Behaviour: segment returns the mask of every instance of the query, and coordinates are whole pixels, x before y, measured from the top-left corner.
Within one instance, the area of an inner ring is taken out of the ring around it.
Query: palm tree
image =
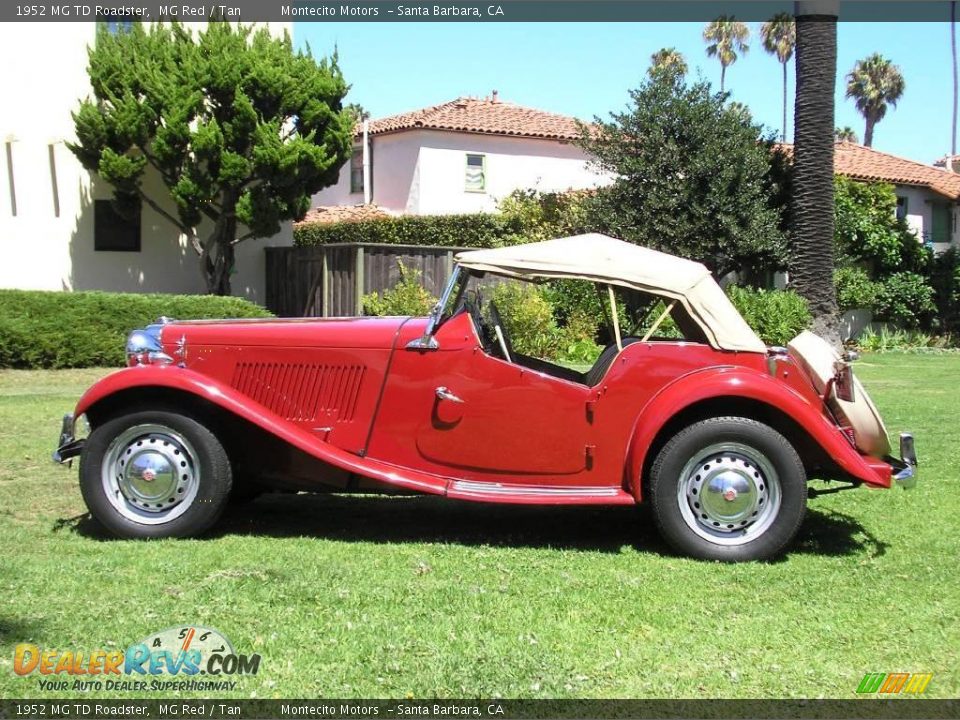
[[[739,53],[746,54],[749,49],[747,42],[749,38],[749,29],[746,24],[736,21],[733,16],[724,15],[709,23],[703,31],[703,39],[708,44],[706,52],[709,57],[717,57],[721,64],[721,78],[720,89],[722,93],[725,88],[725,74],[727,67],[736,62]]]
[[[778,13],[767,22],[763,23],[760,32],[764,49],[769,53],[775,55],[782,65],[783,79],[783,109],[782,140],[786,142],[787,132],[787,65],[793,54],[796,43],[796,26],[792,16],[786,13]]]
[[[855,131],[849,126],[835,128],[834,135],[835,142],[847,142],[858,143],[859,139]]]
[[[673,47],[661,49],[652,54],[650,60],[651,65],[647,72],[652,76],[657,72],[663,70],[675,70],[682,75],[686,74],[688,70],[688,65],[683,55]]]
[[[834,190],[833,173],[836,64],[838,0],[796,2],[796,85],[794,129],[794,171],[791,198],[791,252],[790,265],[791,287],[807,300],[814,318],[813,329],[837,346],[840,341],[837,314],[836,290],[832,279],[834,266]]]
[[[874,53],[865,59],[858,61],[847,77],[846,98],[854,98],[858,110],[865,118],[864,146],[872,147],[874,125],[885,117],[888,105],[895,106],[905,90],[905,82],[899,68],[878,53]]]

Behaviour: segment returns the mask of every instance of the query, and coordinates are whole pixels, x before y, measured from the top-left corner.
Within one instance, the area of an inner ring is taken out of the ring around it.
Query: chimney
[[[492,92],[491,101],[493,103],[497,103],[499,102],[498,97],[498,92],[495,88]]]

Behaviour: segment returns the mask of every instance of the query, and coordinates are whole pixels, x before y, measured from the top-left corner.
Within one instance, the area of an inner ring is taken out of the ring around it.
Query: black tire
[[[655,459],[651,469],[649,487],[652,509],[661,534],[668,543],[680,552],[697,558],[732,562],[770,559],[783,551],[797,533],[805,515],[807,492],[804,467],[795,449],[780,433],[765,424],[742,417],[719,417],[700,421],[685,428],[667,442]]]
[[[110,532],[122,538],[135,539],[199,536],[218,520],[226,505],[232,488],[231,464],[222,445],[211,431],[192,418],[172,412],[149,411],[117,416],[94,429],[87,440],[80,461],[80,485],[84,500],[92,516]],[[154,507],[149,492],[162,492],[159,502]],[[132,483],[147,490],[142,494],[130,489]]]

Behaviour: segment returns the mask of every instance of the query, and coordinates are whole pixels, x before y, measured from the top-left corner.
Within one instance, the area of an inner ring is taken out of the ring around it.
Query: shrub
[[[920,352],[955,352],[957,345],[957,339],[949,334],[937,336],[918,331],[881,326],[879,330],[869,327],[860,335],[856,342],[858,348],[863,351],[880,353],[893,351]]]
[[[791,339],[809,326],[812,318],[805,300],[792,291],[766,290],[755,290],[738,286],[727,286],[726,293],[747,323],[760,337],[767,344],[784,346]]]
[[[897,201],[894,186],[886,183],[857,181],[838,176],[835,180],[835,233],[837,257],[841,262],[867,262],[879,274],[905,270],[915,272],[924,272],[929,262],[929,252],[918,241],[916,235],[903,220],[898,220],[896,216]]]
[[[422,286],[420,280],[421,273],[416,270],[407,269],[402,262],[398,262],[401,279],[394,287],[385,291],[382,296],[376,292],[369,293],[362,297],[364,315],[383,316],[410,316],[419,317],[426,316],[438,300],[430,295]]]
[[[294,227],[294,240],[296,246],[310,246],[334,243],[351,243],[355,242],[389,244],[430,245],[452,247],[483,248],[498,247],[515,243],[524,230],[522,221],[519,217],[485,213],[472,214],[419,216],[412,215],[352,222],[328,223],[301,223]]]
[[[934,300],[934,291],[923,276],[913,272],[901,272],[892,274],[880,281],[875,306],[875,315],[877,319],[890,321],[902,327],[912,329],[927,325],[936,311]]]
[[[553,308],[538,287],[526,283],[506,282],[494,286],[492,299],[496,304],[515,351],[528,355],[550,359],[556,358],[560,351],[560,333],[553,314]]]
[[[873,308],[880,288],[878,284],[871,280],[867,272],[863,268],[846,267],[835,270],[834,279],[837,291],[839,310],[844,311],[860,308]]]
[[[935,300],[941,329],[949,332],[960,328],[960,252],[952,247],[934,259],[931,281],[935,291]]]
[[[271,317],[270,313],[261,307],[244,299],[231,297],[91,292],[60,292],[0,290],[0,368],[71,368],[124,365],[125,359],[125,340],[130,331],[154,322],[163,315],[180,319]]]

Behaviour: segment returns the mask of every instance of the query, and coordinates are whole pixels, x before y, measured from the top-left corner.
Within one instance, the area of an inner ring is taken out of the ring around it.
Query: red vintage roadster
[[[64,420],[56,461],[80,456],[80,486],[91,515],[116,535],[129,538],[195,536],[213,526],[230,498],[268,486],[293,490],[433,493],[455,499],[502,503],[631,505],[647,501],[663,536],[678,550],[697,557],[732,561],[769,558],[785,549],[804,519],[809,479],[847,481],[839,487],[913,485],[917,460],[910,434],[900,435],[900,458],[891,458],[886,429],[848,362],[816,335],[804,332],[784,348],[764,346],[702,265],[596,234],[511,247],[460,253],[445,292],[428,319],[411,317],[179,322],[166,319],[131,334],[126,347],[130,365],[93,385]],[[612,339],[591,368],[581,373],[516,351],[495,302],[482,300],[490,282],[550,282],[560,279],[593,282],[608,301]],[[663,310],[642,334],[623,334],[614,292],[658,301]],[[90,434],[78,440],[74,431],[82,415]],[[674,328],[673,338],[657,336],[665,321]]]

